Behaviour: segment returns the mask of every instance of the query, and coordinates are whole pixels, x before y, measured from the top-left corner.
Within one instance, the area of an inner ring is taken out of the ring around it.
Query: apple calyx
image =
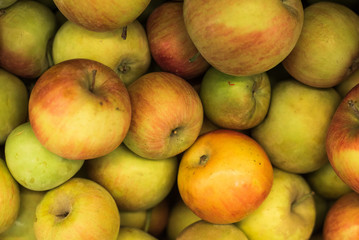
[[[204,154],[204,155],[201,156],[199,161],[199,165],[204,165],[208,162],[209,158],[208,156]]]
[[[96,68],[95,70],[92,70],[92,76],[89,90],[93,93],[94,92],[95,82],[97,72]]]
[[[127,62],[123,61],[118,67],[119,68],[117,68],[120,73],[125,74],[131,70],[131,68],[129,64]]]
[[[353,111],[355,115],[359,118],[359,111],[356,105],[357,102],[354,100],[350,99],[349,101],[348,99],[348,105]]]
[[[0,9],[0,16],[4,15],[6,12],[6,10],[4,9]]]
[[[124,28],[123,26],[121,37],[123,40],[126,40],[127,36],[127,26],[125,26]]]
[[[316,193],[313,191],[310,192],[303,195],[299,198],[294,201],[293,202],[291,206],[292,210],[293,209],[298,205],[305,201],[310,197],[311,197]]]
[[[347,76],[349,76],[359,68],[359,57],[356,57],[352,63],[349,67],[347,71],[346,77]]]

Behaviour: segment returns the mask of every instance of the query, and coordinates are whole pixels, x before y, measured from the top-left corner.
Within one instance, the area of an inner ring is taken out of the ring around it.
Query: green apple
[[[175,240],[180,233],[188,226],[195,222],[196,222],[202,219],[199,217],[192,211],[187,207],[181,198],[180,198],[176,200],[171,208],[169,215],[168,223],[166,229],[166,235],[169,240]]]
[[[0,3],[0,9],[2,9],[6,8],[10,6],[16,2],[18,1],[16,0],[2,0]]]
[[[117,240],[156,240],[158,239],[143,230],[137,228],[131,227],[121,227],[119,232]]]
[[[294,47],[300,35],[303,23],[303,6],[300,0],[281,1],[275,0],[249,0],[245,1],[229,0],[184,0],[183,11],[184,21],[189,35],[199,52],[207,61],[211,65],[220,71],[229,75],[242,76],[254,75],[265,72],[279,64],[291,51]]]
[[[8,137],[5,144],[5,160],[12,175],[17,181],[21,185],[31,190],[38,191],[43,191],[51,189],[60,185],[73,177],[82,166],[84,162],[83,160],[71,160],[63,158],[47,150],[37,139],[29,122],[27,122],[20,125],[13,130]]]
[[[273,165],[283,170],[295,173],[308,173],[317,170],[325,164],[328,160],[325,146],[326,132],[329,127],[330,121],[341,99],[338,93],[332,88],[323,89],[311,87],[293,79],[289,79],[278,82],[272,89],[271,102],[267,117],[256,127],[251,130],[251,136],[261,144],[268,154]]]
[[[352,9],[354,9],[359,6],[359,2],[356,0],[306,0],[304,1],[308,4],[312,4],[323,1],[332,2],[339,3],[337,4],[342,4]]]
[[[142,75],[147,72],[151,62],[151,56],[146,33],[144,28],[137,20],[127,26],[127,35],[126,39],[121,38],[122,29],[105,32],[96,32],[88,30],[70,21],[66,21],[59,29],[56,33],[54,38],[52,50],[53,60],[55,64],[66,60],[77,58],[85,58],[94,60],[102,63],[114,70],[125,84],[128,85]]]
[[[23,81],[16,76],[9,72],[5,70],[0,68],[0,107],[1,111],[0,118],[0,145],[4,144],[7,137],[14,128],[26,121],[28,113],[28,92],[26,87]]]
[[[36,209],[36,218],[34,224],[34,231],[37,240],[90,240],[116,240],[120,229],[120,215],[116,203],[110,193],[100,185],[88,179],[82,178],[72,178],[58,187],[48,191],[38,205]]]
[[[235,224],[252,240],[262,239],[271,240],[285,240],[289,239],[294,240],[298,240],[309,239],[313,231],[316,217],[316,210],[311,188],[306,181],[301,175],[287,172],[279,169],[274,168],[274,178],[272,188],[268,196],[260,206],[252,213],[244,219]]]
[[[29,121],[37,138],[46,149],[64,158],[78,160],[84,160],[99,157],[111,152],[121,144],[128,131],[131,119],[131,104],[128,92],[124,84],[113,70],[100,62],[88,59],[70,59],[54,65],[43,74],[36,82],[31,92],[29,100]]]
[[[17,1],[16,3],[3,10],[0,16],[0,66],[10,72],[20,77],[27,78],[37,78],[49,67],[48,54],[47,56],[49,42],[55,33],[56,29],[56,21],[54,13],[46,6],[36,1]]]
[[[155,206],[161,202],[169,193],[174,185],[177,174],[178,162],[176,157],[154,160],[141,157],[131,151],[123,143],[120,146],[110,153],[99,158],[89,160],[85,162],[84,166],[90,179],[105,187],[112,195],[116,201],[120,211],[137,211],[146,210]]]
[[[0,234],[0,239],[5,240],[37,240],[34,233],[33,224],[35,220],[35,214],[36,208],[38,204],[42,199],[46,191],[34,191],[20,186],[20,208],[18,216],[13,225],[9,229],[4,232]]]
[[[202,75],[210,66],[206,60],[199,54],[197,49],[190,38],[186,29],[183,17],[183,2],[166,2],[157,7],[149,16],[146,23],[146,30],[152,57],[161,68],[164,71],[173,73],[187,80],[191,80]]]
[[[343,182],[343,180],[337,175],[329,161],[326,164],[319,169],[306,175],[306,179],[313,190],[317,194],[327,199],[336,199],[345,194],[349,192],[353,191],[350,186]]]
[[[201,129],[203,121],[203,108],[201,100],[198,94],[191,84],[182,78],[174,74],[166,72],[151,72],[142,76],[135,81],[127,88],[131,98],[132,114],[130,128],[124,140],[124,144],[133,152],[145,158],[156,159],[162,159],[175,156],[183,152],[192,145],[197,138]]]
[[[358,68],[350,74],[350,75],[337,85],[336,84],[335,88],[341,96],[343,99],[347,93],[355,86],[359,83],[359,68]]]
[[[323,88],[333,87],[341,82],[351,73],[358,68],[359,44],[359,16],[352,10],[344,5],[325,1],[321,1],[306,7],[304,11],[304,21],[302,31],[297,43],[287,58],[282,61],[284,66],[291,76],[307,85]]]
[[[248,240],[247,236],[243,232],[243,231],[238,228],[233,224],[216,224],[207,222],[203,220],[195,222],[183,229],[176,239],[179,240],[196,240],[200,239],[213,240],[223,239],[230,240]]]
[[[271,97],[271,85],[267,74],[265,73],[249,76],[238,77],[229,75],[221,72],[212,67],[204,74],[200,88],[200,96],[206,117],[217,126],[224,128],[239,130],[249,129],[256,126],[263,121],[268,111]]]
[[[133,0],[129,1],[125,0],[54,0],[54,2],[57,7],[64,15],[69,20],[89,30],[102,32],[115,30],[126,26],[136,20],[149,4],[151,0]]]
[[[4,160],[0,158],[0,204],[0,233],[2,233],[9,229],[15,222],[20,210],[20,193],[19,186],[15,179],[12,176]]]

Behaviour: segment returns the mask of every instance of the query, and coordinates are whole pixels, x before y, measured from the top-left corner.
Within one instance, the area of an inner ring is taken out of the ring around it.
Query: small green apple
[[[28,114],[28,92],[26,87],[24,83],[16,76],[9,72],[5,70],[0,68],[0,107],[1,111],[0,118],[0,145],[4,144],[7,137],[14,128],[21,124],[25,122]]]
[[[358,69],[351,73],[350,75],[337,85],[336,84],[335,88],[341,96],[343,99],[347,93],[355,86],[359,83],[359,67]]]
[[[75,175],[77,171],[81,168],[84,162],[83,160],[71,160],[63,158],[47,150],[37,139],[29,122],[25,122],[14,129],[8,137],[5,143],[5,159],[10,171],[15,179],[23,186],[29,189],[37,191],[43,191],[51,189],[60,185]]]
[[[268,111],[271,97],[271,87],[269,79],[266,73],[243,77],[232,76],[221,72],[212,67],[207,71],[203,77],[200,88],[200,94],[205,114],[209,120],[219,127],[238,130],[248,129],[256,126],[263,121]]]
[[[272,189],[268,196],[260,206],[251,214],[235,224],[252,240],[260,240],[264,239],[269,240],[285,240],[289,239],[294,240],[298,240],[309,239],[314,229],[316,214],[315,204],[310,187],[304,178],[300,175],[280,170],[281,169],[274,168],[274,177]]]
[[[290,172],[299,173],[306,173],[317,170],[321,167],[328,161],[325,144],[326,132],[329,127],[330,121],[341,99],[338,93],[332,88],[327,88],[323,89],[311,87],[293,79],[289,79],[278,82],[273,88],[271,98],[271,104],[266,118],[257,126],[251,130],[251,136],[261,144],[268,154],[274,166]]]

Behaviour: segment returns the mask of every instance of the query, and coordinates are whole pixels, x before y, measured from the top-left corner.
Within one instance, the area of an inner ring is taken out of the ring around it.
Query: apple
[[[330,121],[341,99],[338,93],[332,88],[328,88],[324,89],[311,87],[293,79],[288,79],[278,82],[272,89],[270,108],[266,117],[259,125],[251,129],[250,134],[255,140],[259,142],[268,154],[272,164],[276,167],[289,172],[305,174],[317,170],[325,164],[328,160],[326,153],[325,144],[326,132],[329,127]]]
[[[0,14],[0,67],[19,77],[28,78],[38,78],[49,66],[47,51],[49,42],[55,33],[56,29],[56,21],[54,13],[46,6],[36,1],[18,1],[7,8],[2,10],[2,14]]]
[[[158,239],[143,230],[137,228],[131,227],[121,227],[117,240],[156,240]]]
[[[6,8],[10,6],[16,2],[18,1],[16,0],[2,0],[0,3],[0,9],[2,9]]]
[[[271,88],[270,81],[267,74],[263,73],[255,75],[239,77],[230,75],[223,73],[212,67],[204,74],[200,88],[200,97],[202,101],[204,112],[207,118],[216,125],[222,128],[241,130],[253,128],[263,121],[268,111],[271,97]]]
[[[231,75],[240,76],[253,75],[265,72],[279,64],[293,49],[300,35],[303,23],[303,6],[300,0],[283,1],[271,0],[254,0],[241,1],[231,0],[227,1],[207,0],[184,0],[183,13],[186,28],[191,39],[201,55],[212,66],[224,73]]]
[[[358,4],[359,4],[357,0],[326,0],[325,1],[330,2],[334,2],[340,4],[342,4],[352,9],[354,9],[359,6]],[[312,4],[323,1],[325,0],[309,0],[304,1],[308,4]]]
[[[110,68],[99,62],[87,59],[72,59],[57,64],[48,69],[36,82],[29,97],[29,120],[35,134],[42,145],[50,151],[64,158],[75,160],[85,160],[103,156],[117,148],[122,142],[128,131],[131,119],[131,105],[128,92],[124,84],[115,72]]]
[[[352,72],[358,68],[359,42],[359,17],[354,11],[342,4],[324,1],[307,6],[304,11],[304,21],[302,31],[297,43],[287,58],[282,61],[282,63],[291,76],[305,84],[315,87],[324,88],[332,87],[338,84],[342,81]]]
[[[358,219],[359,211],[359,197],[358,193],[354,192],[350,192],[342,196],[338,199],[333,204],[328,211],[324,222],[323,231],[323,240],[352,239],[359,239],[359,217]]]
[[[202,219],[196,215],[183,201],[181,198],[180,198],[175,201],[174,201],[169,213],[168,224],[167,222],[166,231],[166,237],[170,240],[175,240],[180,233],[188,226],[195,222],[196,222]]]
[[[54,0],[54,3],[67,19],[89,30],[102,32],[115,30],[127,26],[139,17],[149,4],[151,0],[134,0],[130,1],[120,0],[122,1],[114,0],[90,0],[92,1],[84,0]]]
[[[347,93],[356,85],[359,83],[359,68],[354,71],[346,78],[338,84],[335,87],[335,88],[343,99]]]
[[[42,199],[46,191],[36,191],[30,190],[21,186],[20,189],[20,207],[19,211],[18,216],[15,221],[8,230],[0,234],[0,239],[5,240],[37,240],[34,233],[33,224],[35,220],[35,214],[36,208],[38,204]]]
[[[341,101],[332,118],[327,132],[326,147],[328,158],[335,172],[340,178],[345,183],[355,191],[359,193],[359,174],[356,170],[359,165],[358,156],[359,158],[359,152],[357,147],[358,143],[357,130],[357,122],[359,115],[358,111],[359,107],[358,99],[359,93],[359,85],[355,85]]]
[[[153,11],[149,16],[146,23],[146,30],[151,54],[153,58],[163,71],[170,72],[175,74],[185,79],[192,79],[201,75],[209,68],[209,64],[202,56],[198,56],[198,51],[189,36],[186,29],[183,18],[183,2],[165,2],[153,10]]]
[[[232,224],[216,224],[204,221],[205,220],[200,220],[186,227],[179,235],[176,239],[179,240],[195,240],[199,239],[214,240],[220,239],[233,240],[248,240],[247,236],[238,228]]]
[[[202,126],[203,120],[203,108],[200,97],[192,85],[182,78],[174,74],[166,72],[151,72],[142,76],[127,87],[131,100],[132,114],[130,127],[123,143],[133,152],[142,157],[152,159],[163,159],[173,157],[184,151],[194,143],[198,136]]]
[[[207,133],[200,136],[191,147],[184,152],[180,162],[177,178],[178,189],[181,197],[186,205],[198,216],[205,221],[217,224],[227,224],[239,221],[247,216],[262,204],[269,193],[272,185],[273,177],[273,173],[272,166],[268,157],[264,150],[255,140],[248,136],[237,131],[224,129],[219,129]]]
[[[178,166],[178,162],[176,157],[154,160],[141,157],[131,151],[123,143],[120,146],[110,153],[95,159],[87,160],[84,165],[88,178],[98,183],[107,189],[112,195],[115,200],[120,211],[139,211],[148,209],[154,207],[158,204],[168,195],[175,183]]]
[[[78,170],[82,167],[84,160],[75,161],[63,158],[47,150],[37,139],[29,122],[27,122],[20,125],[13,130],[8,137],[5,144],[5,159],[10,172],[17,182],[21,185],[31,190],[38,191],[45,191],[51,189],[60,185],[68,180],[76,174]]]
[[[162,4],[168,0],[151,0],[147,7],[144,10],[137,19],[139,22],[145,26],[148,18],[149,16],[153,11],[155,9]]]
[[[336,199],[327,199],[319,195],[315,192],[314,193],[313,197],[315,204],[316,213],[315,224],[313,230],[312,235],[322,234],[323,226],[326,215],[331,205]]]
[[[336,199],[345,194],[353,190],[345,183],[341,179],[335,172],[330,162],[328,162],[319,169],[313,172],[308,173],[305,177],[310,186],[316,194],[318,194],[326,199]]]
[[[272,240],[270,239],[281,240],[285,240],[289,239],[294,240],[298,240],[309,239],[313,231],[316,217],[316,210],[311,188],[303,177],[299,174],[291,173],[275,168],[273,169],[273,185],[268,196],[260,206],[252,213],[244,219],[235,224],[252,240],[261,239]]]
[[[120,229],[120,215],[115,201],[109,192],[100,185],[93,181],[83,178],[72,178],[60,186],[46,192],[43,198],[38,205],[36,209],[36,219],[34,223],[34,231],[37,240],[61,240],[65,239],[70,240],[86,240],[90,239],[95,240],[116,240]]]
[[[86,58],[100,62],[114,70],[125,84],[128,85],[146,72],[149,68],[151,61],[151,56],[146,33],[144,27],[137,21],[130,23],[127,27],[127,34],[126,39],[121,38],[122,29],[105,32],[97,32],[91,31],[72,22],[66,21],[61,26],[55,34],[52,49],[53,60],[55,64],[59,63],[66,60],[77,58]]]
[[[23,81],[19,78],[13,74],[5,70],[0,68],[0,107],[2,114],[0,114],[0,145],[4,144],[7,137],[13,129],[22,123],[25,122],[28,114],[28,92],[26,87]]]
[[[20,207],[20,195],[19,186],[15,179],[12,176],[4,160],[0,158],[0,203],[1,201],[0,208],[0,233],[2,233],[9,229],[14,223],[19,213]]]

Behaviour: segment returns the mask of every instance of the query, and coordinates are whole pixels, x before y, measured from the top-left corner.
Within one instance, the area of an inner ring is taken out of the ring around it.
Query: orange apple
[[[237,222],[247,216],[256,209],[267,197],[271,189],[273,181],[273,168],[266,153],[260,145],[252,138],[244,134],[234,130],[218,129],[200,136],[190,148],[184,152],[180,164],[178,174],[178,190],[185,204],[199,217],[209,222],[219,224],[225,224]]]

